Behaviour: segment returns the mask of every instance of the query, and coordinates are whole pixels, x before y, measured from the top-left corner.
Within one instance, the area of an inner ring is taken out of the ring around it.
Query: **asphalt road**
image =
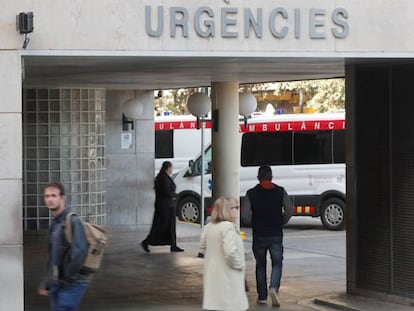
[[[303,217],[292,217],[288,224],[284,228],[285,259],[292,258],[297,258],[293,255],[300,253],[305,256],[311,256],[311,254],[337,258],[346,259],[346,248],[345,241],[346,235],[345,231],[331,231],[324,228],[319,218]],[[247,239],[251,241],[251,228],[246,227],[241,229],[247,234]]]
[[[299,301],[304,299],[304,297],[314,297],[334,293],[346,292],[346,231],[330,231],[324,228],[319,218],[301,217],[292,217],[289,223],[284,227],[284,264],[281,291],[286,293],[288,300],[295,301]],[[251,228],[241,228],[247,234],[246,248],[251,247]],[[254,264],[251,264],[251,269],[254,269]]]

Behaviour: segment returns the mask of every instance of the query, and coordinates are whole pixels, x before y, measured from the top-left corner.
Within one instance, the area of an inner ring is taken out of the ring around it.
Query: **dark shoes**
[[[171,252],[182,252],[185,251],[177,246],[172,246],[171,248]]]
[[[149,247],[147,246],[149,246],[147,241],[145,240],[141,242],[141,245],[145,252],[150,253]]]
[[[199,258],[204,258],[204,253],[200,252],[199,252],[197,256]]]
[[[150,253],[149,244],[146,239],[141,242],[141,245],[144,251],[148,253]],[[177,246],[172,246],[171,248],[171,252],[182,252],[185,251]]]

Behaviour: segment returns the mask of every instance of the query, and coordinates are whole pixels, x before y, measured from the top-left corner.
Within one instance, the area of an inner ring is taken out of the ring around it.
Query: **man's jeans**
[[[89,283],[88,281],[78,281],[68,284],[58,283],[60,284],[53,285],[50,291],[50,299],[51,311],[77,311],[80,304],[81,299],[85,293],[88,287]]]
[[[266,300],[268,293],[266,272],[267,252],[268,250],[271,256],[272,268],[270,284],[270,288],[274,288],[277,292],[279,291],[280,283],[282,272],[283,250],[283,237],[253,237],[253,251],[256,261],[256,276],[257,290],[260,300]]]

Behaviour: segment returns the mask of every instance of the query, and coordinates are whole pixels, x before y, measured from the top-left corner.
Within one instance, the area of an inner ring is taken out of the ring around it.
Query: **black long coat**
[[[155,179],[154,187],[156,195],[154,216],[151,230],[148,239],[149,245],[167,245],[176,246],[176,192],[176,185],[170,176],[164,172],[160,172]]]

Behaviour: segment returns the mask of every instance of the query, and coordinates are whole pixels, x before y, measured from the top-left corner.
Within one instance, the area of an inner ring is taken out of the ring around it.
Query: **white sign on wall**
[[[132,133],[121,133],[121,149],[131,149],[132,147]]]

